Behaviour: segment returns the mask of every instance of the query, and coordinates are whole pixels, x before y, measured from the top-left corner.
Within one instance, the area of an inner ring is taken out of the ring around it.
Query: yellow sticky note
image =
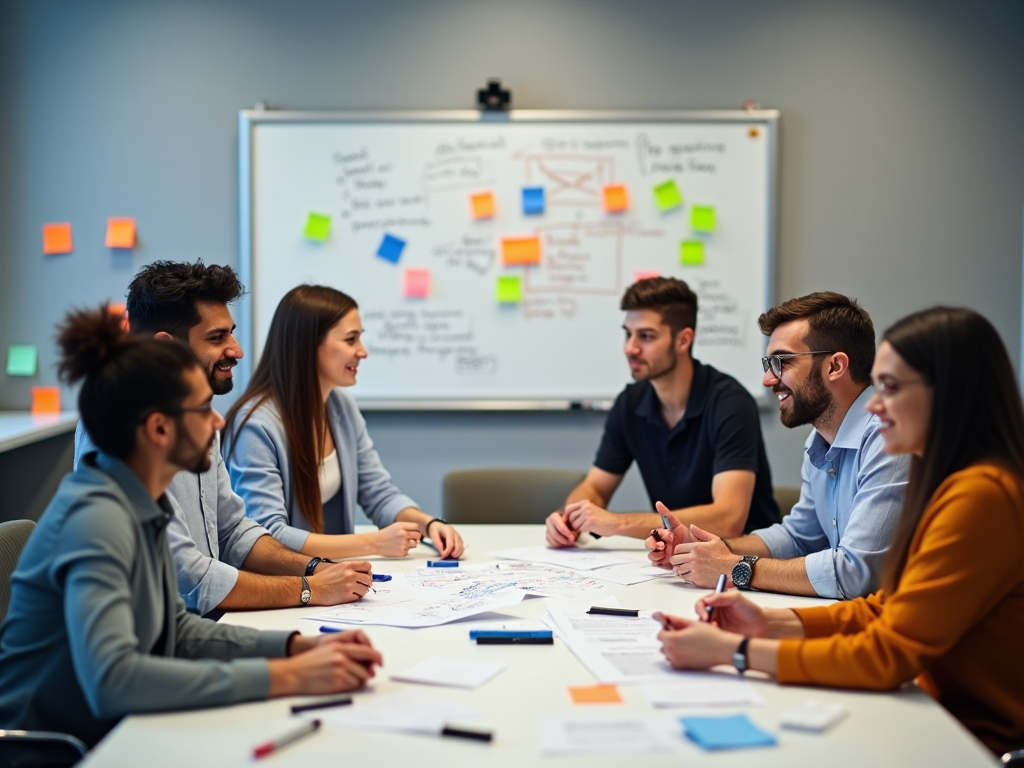
[[[31,413],[36,414],[41,414],[60,413],[61,408],[60,403],[60,389],[57,387],[32,387],[32,396]]]
[[[496,284],[496,300],[500,303],[519,303],[522,299],[521,279],[517,276],[498,276]]]
[[[329,216],[320,213],[310,212],[307,217],[307,222],[303,234],[306,239],[322,242],[328,238],[330,230],[331,220]]]
[[[480,219],[493,218],[496,211],[496,206],[493,193],[489,191],[472,194],[470,196],[472,215],[473,219]]]
[[[680,264],[688,266],[699,266],[704,264],[704,243],[701,241],[681,241],[680,246]]]
[[[613,684],[600,684],[592,686],[569,687],[568,690],[572,699],[573,703],[580,704],[605,703],[622,703],[623,701],[617,686]]]
[[[674,179],[669,179],[653,188],[656,203],[660,211],[666,211],[680,206],[683,202],[683,197]]]
[[[430,289],[430,271],[426,269],[413,268],[405,269],[404,278],[404,296],[408,298],[424,298],[428,297]]]
[[[511,237],[502,239],[502,260],[505,265],[522,264],[538,264],[541,259],[541,245],[539,236],[529,237]]]
[[[106,235],[105,244],[108,248],[131,249],[135,247],[136,243],[136,224],[134,218],[108,218],[107,230]]]
[[[70,223],[54,223],[44,224],[42,228],[43,240],[43,253],[49,255],[70,253],[73,249],[72,240],[72,232]]]
[[[697,232],[711,233],[715,231],[716,227],[716,213],[714,207],[705,205],[694,205],[691,210],[690,225],[693,230]]]
[[[610,184],[603,187],[603,198],[605,210],[610,213],[626,211],[629,207],[629,197],[626,185],[622,184]]]

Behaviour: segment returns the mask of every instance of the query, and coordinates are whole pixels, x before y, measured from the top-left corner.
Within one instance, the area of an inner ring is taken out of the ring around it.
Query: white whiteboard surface
[[[251,292],[250,349],[257,360],[279,299],[301,282],[331,285],[351,295],[359,302],[370,358],[362,364],[354,394],[363,407],[566,407],[572,402],[606,406],[631,379],[622,351],[620,297],[639,269],[682,278],[698,293],[700,306],[694,356],[736,377],[756,396],[762,396],[760,357],[765,343],[755,323],[772,298],[777,111],[640,113],[514,112],[495,116],[472,112],[408,113],[303,113],[247,111],[240,113],[242,278]],[[502,237],[539,236],[542,254],[539,265],[503,265]],[[429,270],[430,290],[427,298],[406,298],[402,286],[406,269]],[[522,300],[517,304],[496,301],[496,278],[514,275],[521,278]],[[615,214],[604,210],[603,185],[626,184],[629,209]],[[657,207],[653,187],[673,178],[684,203],[667,211]],[[713,205],[717,222],[713,233],[696,233],[691,226],[692,205]],[[311,211],[331,217],[330,235],[321,243],[302,235]],[[491,190],[497,209],[492,218],[473,219],[469,195]],[[546,207],[541,215],[522,212],[522,187],[544,187]],[[684,267],[680,260],[680,241],[704,242],[704,265]],[[397,264],[376,255],[385,234],[406,241]]]

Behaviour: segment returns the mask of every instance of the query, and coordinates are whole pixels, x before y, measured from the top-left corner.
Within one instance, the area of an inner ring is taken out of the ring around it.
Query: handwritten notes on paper
[[[541,244],[539,235],[528,237],[508,237],[502,239],[502,260],[505,265],[530,264],[539,264],[541,259]]]
[[[6,367],[7,376],[24,376],[28,377],[36,375],[38,354],[36,345],[11,344],[8,348]]]
[[[53,255],[71,253],[73,249],[71,223],[52,223],[44,224],[42,228],[43,242],[43,253],[47,255]]]
[[[126,249],[133,249],[136,245],[136,222],[134,218],[108,218],[105,242],[105,246],[109,248]]]

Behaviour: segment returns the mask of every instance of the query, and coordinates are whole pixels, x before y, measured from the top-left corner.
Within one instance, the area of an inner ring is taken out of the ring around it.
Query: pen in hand
[[[727,578],[725,573],[719,575],[715,590],[715,593],[722,593],[725,589]],[[713,606],[709,605],[706,608],[707,621],[710,623],[713,615]]]

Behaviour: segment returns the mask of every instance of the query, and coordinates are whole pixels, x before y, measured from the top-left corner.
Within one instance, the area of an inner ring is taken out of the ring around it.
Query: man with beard
[[[233,491],[222,459],[218,432],[204,468],[179,472],[166,492],[175,513],[168,527],[168,537],[178,576],[178,589],[190,611],[216,618],[224,611],[287,607],[309,604],[330,605],[357,600],[365,594],[371,583],[370,563],[358,561],[336,564],[294,552],[278,542],[262,526],[245,516],[244,503]],[[197,355],[215,394],[225,394],[233,388],[233,368],[244,355],[233,333],[235,326],[227,306],[245,292],[232,268],[224,266],[157,261],[142,268],[131,282],[126,305],[131,332],[186,342]],[[86,453],[96,449],[80,422],[75,437],[75,467]]]
[[[569,494],[564,509],[553,513],[546,520],[546,539],[551,547],[572,547],[581,532],[642,538],[661,525],[661,516],[652,512],[610,513],[605,508],[633,461],[637,463],[652,505],[672,514],[679,524],[694,524],[723,536],[734,536],[778,521],[778,509],[772,497],[771,480],[755,400],[735,379],[691,357],[697,318],[697,297],[683,280],[659,277],[639,281],[626,290],[619,307],[625,312],[625,353],[634,382],[619,395],[607,418],[603,438],[595,460],[584,481]]]
[[[696,526],[665,532],[665,543],[649,538],[650,558],[661,566],[672,566],[681,578],[702,587],[714,588],[719,574],[730,574],[734,586],[801,595],[847,598],[865,595],[877,589],[882,562],[898,520],[909,470],[909,456],[884,454],[880,420],[864,409],[871,396],[870,372],[875,352],[872,319],[855,300],[834,292],[820,292],[787,301],[760,316],[759,327],[769,339],[763,383],[777,395],[782,423],[789,428],[810,424],[815,427],[805,443],[800,500],[783,522],[738,538],[720,538]]]

